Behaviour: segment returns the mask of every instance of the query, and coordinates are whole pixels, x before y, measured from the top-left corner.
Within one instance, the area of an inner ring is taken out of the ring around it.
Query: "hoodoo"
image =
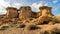
[[[11,7],[7,7],[6,10],[7,10],[6,17],[13,18],[19,17],[18,16],[17,8]]]
[[[44,6],[40,6],[39,9],[40,11],[36,13],[37,12],[33,12],[31,7],[29,6],[21,6],[20,9],[19,8],[17,12],[17,8],[12,7],[8,7],[6,8],[7,12],[6,15],[7,19],[5,17],[5,20],[3,19],[2,18],[2,22],[6,20],[9,19],[12,20],[10,18],[14,19],[15,21],[16,19],[16,22],[28,23],[41,24],[47,24],[52,22],[57,23],[55,22],[60,22],[60,18],[59,20],[60,17],[56,16],[53,15],[51,10],[52,8],[53,7]],[[17,19],[14,18],[18,17],[17,18]],[[19,14],[18,12],[19,10]]]
[[[19,18],[24,21],[29,21],[29,19],[31,16],[32,12],[31,7],[27,6],[24,7],[23,5],[19,10],[20,11]]]
[[[49,17],[53,16],[52,12],[51,11],[52,7],[45,6],[41,6],[40,8],[39,6],[40,11],[39,15],[40,13],[40,16],[49,16]]]

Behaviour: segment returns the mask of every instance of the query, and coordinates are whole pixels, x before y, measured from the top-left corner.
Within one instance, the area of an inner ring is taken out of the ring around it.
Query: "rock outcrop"
[[[7,10],[6,17],[11,18],[17,18],[18,16],[17,8],[11,7],[7,7],[6,10]]]
[[[30,7],[29,6],[23,7],[23,6],[18,10],[20,11],[19,18],[24,21],[29,20],[29,19],[31,16],[32,11]]]
[[[5,14],[2,18],[1,16],[0,23],[0,34],[60,34],[60,16],[54,16],[51,11],[52,7],[44,6],[39,7],[40,11],[38,12],[37,13],[32,11],[31,7],[27,6],[22,6],[19,10],[15,9],[17,8],[11,7],[6,8],[7,10],[6,16]]]
[[[44,6],[39,7],[40,11],[37,13],[32,11],[31,7],[29,6],[21,6],[19,10],[17,10],[17,8],[11,7],[7,7],[6,10],[7,8],[7,12],[5,16],[6,17],[4,17],[0,20],[2,24],[4,22],[9,22],[9,19],[11,21],[13,20],[11,19],[16,20],[12,22],[18,22],[22,23],[20,22],[24,23],[28,23],[41,24],[47,24],[52,22],[56,23],[60,22],[60,17],[56,16],[53,15],[51,11],[52,7]],[[19,14],[18,12],[19,11]]]
[[[51,11],[52,7],[42,6],[43,7],[39,7],[39,8],[41,12],[41,16],[49,16],[49,17],[53,16],[52,12]]]
[[[32,21],[33,23],[40,24],[48,24],[49,21],[52,20],[53,15],[54,16],[51,11],[52,8],[51,7],[43,6],[38,8],[40,9],[40,12],[37,13],[37,18]],[[34,20],[35,20],[35,21],[34,22]]]

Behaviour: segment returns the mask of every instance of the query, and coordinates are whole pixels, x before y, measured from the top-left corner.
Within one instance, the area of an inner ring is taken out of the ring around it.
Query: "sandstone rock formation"
[[[17,8],[11,7],[7,7],[6,10],[7,10],[6,17],[13,18],[17,18],[18,16]]]
[[[22,7],[18,10],[20,10],[19,18],[24,21],[25,20],[26,21],[27,19],[28,21],[31,16],[32,11],[30,7],[28,6],[24,7]]]
[[[54,16],[51,11],[52,8],[51,7],[43,6],[38,9],[40,9],[40,13],[39,11],[37,15],[38,18],[35,19],[31,22],[38,24],[43,24],[41,23],[48,24],[49,21],[52,20],[52,16]],[[34,20],[35,20],[35,21],[34,22]]]
[[[25,22],[29,21],[31,19],[35,18],[37,13],[33,12],[32,11],[31,7],[27,6],[24,7],[23,5],[19,10],[20,11],[19,18]]]
[[[32,14],[31,18],[37,18],[37,13],[36,12],[32,12]]]
[[[28,23],[41,24],[47,24],[52,22],[57,23],[59,23],[60,21],[60,17],[56,16],[53,15],[51,11],[52,7],[44,6],[39,7],[40,11],[37,13],[32,11],[31,7],[29,6],[21,6],[19,10],[20,12],[18,14],[18,10],[16,8],[12,7],[7,7],[6,10],[7,8],[7,12],[5,16],[1,19],[0,20],[1,23],[12,21],[13,22],[18,22],[22,23],[20,22],[24,23]]]
[[[32,11],[31,7],[27,6],[22,6],[17,12],[17,9],[13,7],[7,7],[7,11],[6,16],[5,14],[2,18],[1,16],[0,23],[0,34],[60,34],[60,16],[54,16],[51,11],[52,8],[47,6],[43,6],[39,7],[40,11],[38,12],[37,13]],[[18,12],[19,10],[19,14]]]
[[[60,16],[53,16],[53,19],[57,21],[57,23],[60,23]]]
[[[43,7],[39,7],[39,8],[41,12],[41,16],[49,16],[49,17],[53,16],[52,12],[51,11],[52,7],[42,6]]]

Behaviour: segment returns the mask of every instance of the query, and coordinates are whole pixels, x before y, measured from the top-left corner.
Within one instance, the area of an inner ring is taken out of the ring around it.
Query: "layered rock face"
[[[37,18],[37,13],[36,12],[32,12],[31,18]]]
[[[34,23],[39,24],[43,24],[41,23],[47,24],[51,19],[52,21],[52,16],[54,16],[51,11],[52,8],[51,7],[43,6],[38,8],[41,10],[37,13],[37,18],[32,21]],[[34,22],[34,20],[35,20],[35,21]]]
[[[18,15],[18,13],[17,8],[11,7],[7,7],[6,10],[7,8],[6,18],[2,17],[4,18],[0,20],[1,22],[3,22],[1,21],[6,22],[4,21],[9,19],[12,20],[10,18],[14,19],[18,20],[16,22],[28,23],[41,24],[47,24],[53,22],[60,22],[60,17],[56,16],[53,15],[51,11],[52,7],[44,6],[39,7],[40,11],[37,13],[32,11],[31,7],[29,6],[21,6],[19,10],[20,11]],[[18,19],[16,19],[16,18],[17,18]]]
[[[53,19],[58,23],[60,23],[60,16],[53,16]]]
[[[18,13],[16,8],[12,7],[7,7],[6,10],[7,10],[6,17],[13,18],[14,18],[18,17]]]
[[[42,6],[43,7],[39,7],[40,11],[40,13],[37,13],[41,16],[49,16],[49,17],[53,16],[52,12],[51,11],[52,7]]]
[[[31,6],[30,8],[29,6],[23,7],[23,6],[18,10],[20,11],[19,18],[24,21],[25,20],[27,20],[28,21],[32,14]]]
[[[31,7],[27,6],[22,6],[19,10],[19,15],[17,9],[13,7],[9,7],[7,8],[7,12],[5,16],[4,14],[4,16],[0,18],[0,34],[60,34],[60,16],[54,16],[51,11],[52,8],[47,6],[45,6],[39,7],[40,11],[37,13],[32,11]],[[17,18],[16,19],[16,17],[17,17]]]

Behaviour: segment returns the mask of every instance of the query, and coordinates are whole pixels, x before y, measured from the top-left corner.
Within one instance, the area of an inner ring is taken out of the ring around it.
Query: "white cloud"
[[[12,3],[12,5],[10,5],[10,3],[3,0],[1,0],[0,3],[0,16],[2,14],[6,14],[6,12],[5,8],[10,7],[14,7],[18,8],[23,5],[19,3]]]
[[[48,6],[48,3],[46,3],[45,6]]]
[[[58,0],[54,0],[53,2],[54,4],[58,2]]]
[[[13,3],[12,7],[16,7],[17,9],[21,7],[19,6],[22,6],[22,4],[20,3]]]
[[[31,5],[33,9],[36,8],[37,10],[35,11],[39,11],[39,7],[42,6],[48,6],[48,4],[47,3],[43,4],[44,3],[40,3],[36,4],[38,3],[34,3]]]
[[[0,10],[0,15],[5,14],[6,14],[6,10]]]
[[[4,2],[6,1],[2,0],[0,1],[0,5],[6,8],[6,7],[10,6],[9,2]]]
[[[36,4],[38,3],[33,3],[31,6],[34,11],[37,12],[39,11],[39,7],[44,5],[42,3]]]
[[[4,0],[0,0],[0,15],[3,14],[7,13],[6,12],[5,8],[9,6],[10,6],[9,2],[5,2]]]
[[[39,3],[40,4],[34,3],[33,2],[32,6],[38,9],[40,7],[38,6],[43,6],[43,4]]]
[[[3,0],[1,0],[0,3],[0,15],[3,14],[7,13],[6,12],[5,8],[10,7],[21,8],[19,7],[23,5],[20,3],[12,3],[10,6],[9,2],[7,2]]]

